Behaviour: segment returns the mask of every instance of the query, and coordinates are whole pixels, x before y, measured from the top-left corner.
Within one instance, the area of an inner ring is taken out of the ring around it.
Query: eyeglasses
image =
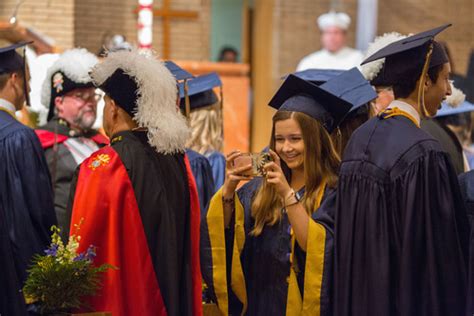
[[[99,101],[101,97],[101,95],[94,92],[77,92],[73,93],[65,95],[73,98],[80,99],[84,101]]]

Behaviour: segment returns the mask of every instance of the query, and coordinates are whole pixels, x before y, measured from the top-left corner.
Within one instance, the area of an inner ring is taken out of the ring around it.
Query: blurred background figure
[[[128,42],[127,42],[126,38],[124,35],[120,34],[108,34],[104,36],[103,43],[101,50],[100,50],[98,55],[100,56],[104,56],[108,52],[113,52],[121,50],[131,50],[132,46],[133,45]]]
[[[221,62],[231,62],[233,63],[238,62],[238,52],[235,48],[228,46],[226,46],[222,48],[220,52],[218,61]]]
[[[346,70],[359,65],[363,57],[362,53],[352,48],[347,47],[347,29],[349,28],[351,21],[350,17],[345,13],[332,11],[320,16],[317,21],[321,34],[321,41],[322,49],[303,58],[299,63],[297,67],[297,71],[301,71],[307,69],[341,69]]]

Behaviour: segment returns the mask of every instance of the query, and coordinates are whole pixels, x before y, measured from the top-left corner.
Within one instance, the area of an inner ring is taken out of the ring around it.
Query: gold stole
[[[295,272],[293,267],[295,238],[292,232],[292,248],[290,257],[292,264],[290,271],[286,315],[320,315],[320,300],[324,263],[326,232],[324,227],[311,219],[309,220],[306,262],[308,262],[305,271],[304,285],[305,291],[303,300],[298,286]],[[218,190],[211,200],[206,218],[207,222],[212,256],[213,281],[214,289],[218,303],[218,307],[222,315],[228,315],[228,306],[226,252],[222,195],[222,190]],[[247,299],[246,286],[240,256],[245,243],[244,214],[244,209],[237,195],[235,195],[235,219],[231,277],[231,288],[243,305],[242,316],[247,308]],[[319,207],[325,191],[325,185],[322,185],[317,197],[315,208]]]

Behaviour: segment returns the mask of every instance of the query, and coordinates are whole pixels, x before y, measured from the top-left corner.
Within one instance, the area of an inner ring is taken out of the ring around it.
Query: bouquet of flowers
[[[97,267],[92,264],[96,255],[96,248],[91,244],[86,251],[82,253],[76,253],[79,246],[80,236],[76,236],[80,225],[77,225],[75,234],[69,237],[67,245],[64,245],[59,235],[60,229],[55,226],[51,226],[52,234],[52,241],[50,247],[45,250],[45,255],[36,255],[33,259],[33,264],[28,271],[29,274],[23,290],[25,297],[27,303],[36,303],[39,307],[41,313],[62,312],[69,312],[74,309],[84,307],[83,297],[94,295],[100,286],[100,278],[102,273],[113,266],[106,264]]]

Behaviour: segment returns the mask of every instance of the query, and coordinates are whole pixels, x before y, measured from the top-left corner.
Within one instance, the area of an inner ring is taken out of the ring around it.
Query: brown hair
[[[0,74],[0,90],[2,90],[5,88],[6,84],[11,77],[12,74],[15,73],[16,73],[18,77],[22,79],[23,77],[23,73],[20,69],[19,71],[13,71],[8,73]]]
[[[367,112],[363,112],[359,114],[353,115],[350,117],[346,117],[337,129],[331,134],[331,138],[336,149],[340,157],[342,157],[346,146],[353,132],[359,127],[366,122],[369,118],[369,109]]]
[[[305,114],[298,112],[278,111],[273,117],[273,125],[270,143],[270,148],[275,151],[275,123],[282,120],[293,119],[297,122],[301,129],[305,149],[304,156],[305,194],[302,202],[308,214],[311,214],[314,210],[318,190],[324,181],[330,187],[336,186],[338,169],[340,162],[340,158],[332,142],[330,135],[322,125],[316,120]],[[282,202],[273,186],[264,181],[258,190],[252,203],[252,215],[255,219],[255,224],[251,234],[255,236],[259,236],[265,225],[273,225],[279,221],[281,217]],[[288,180],[291,178],[291,171],[282,160],[282,168]]]

